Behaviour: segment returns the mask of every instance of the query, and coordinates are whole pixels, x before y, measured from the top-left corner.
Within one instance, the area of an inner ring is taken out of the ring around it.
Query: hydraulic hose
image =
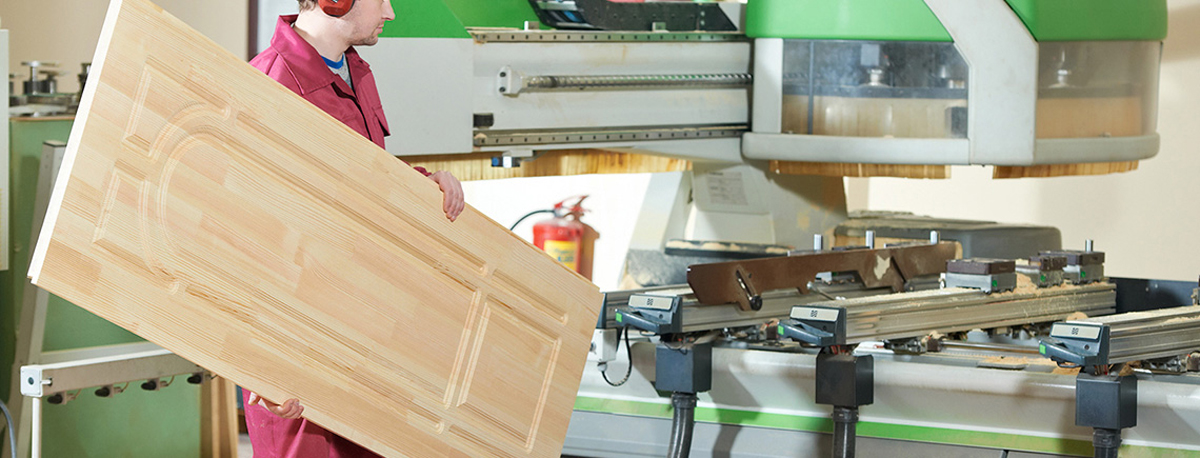
[[[697,402],[697,397],[696,393],[674,392],[672,396],[672,405],[674,409],[672,428],[668,458],[687,458],[690,454],[694,424],[694,412]]]
[[[10,457],[18,457],[16,447],[17,445],[15,432],[16,426],[7,407],[4,403],[0,402],[0,409],[6,422],[5,426],[8,436],[8,441],[10,445]]]
[[[1094,455],[1097,458],[1118,458],[1118,450],[1121,443],[1120,430],[1101,428],[1095,428],[1093,437]]]
[[[836,458],[854,458],[855,454],[856,424],[858,420],[858,409],[855,407],[847,407],[835,406],[833,409],[834,431],[834,451],[833,456]]]

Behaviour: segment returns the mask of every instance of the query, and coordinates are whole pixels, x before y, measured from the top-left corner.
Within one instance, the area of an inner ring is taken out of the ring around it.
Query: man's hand
[[[429,178],[438,184],[444,195],[443,210],[450,221],[455,221],[465,207],[464,195],[460,181],[447,171],[439,171],[432,174]]]
[[[304,409],[297,399],[290,399],[286,401],[281,405],[272,402],[263,398],[256,393],[250,392],[248,398],[247,405],[253,405],[257,404],[261,405],[274,415],[287,419],[295,419],[300,418]]]

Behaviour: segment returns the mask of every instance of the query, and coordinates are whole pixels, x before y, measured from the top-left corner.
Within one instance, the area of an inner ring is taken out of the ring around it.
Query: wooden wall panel
[[[434,183],[145,0],[112,1],[87,87],[30,274],[38,285],[272,400],[300,398],[307,418],[387,456],[557,456],[561,450],[601,297],[596,287],[470,207],[452,224],[441,211],[441,193]]]
[[[926,179],[945,179],[950,177],[950,166],[942,165],[877,164],[783,161],[771,160],[769,169],[779,174],[828,176],[839,177],[892,177]]]
[[[519,167],[505,168],[491,166],[491,160],[500,153],[484,153],[414,156],[405,156],[404,159],[414,166],[422,166],[429,170],[444,170],[450,172],[463,181],[552,176],[563,176],[589,174],[614,174],[671,172],[691,170],[691,161],[626,151],[595,149],[539,151],[535,159],[523,161]]]
[[[996,179],[1013,178],[1039,178],[1048,177],[1102,175],[1107,174],[1128,172],[1138,169],[1139,161],[1124,161],[1122,162],[1084,163],[1068,164],[1048,164],[1024,167],[1018,166],[995,166],[992,177]]]

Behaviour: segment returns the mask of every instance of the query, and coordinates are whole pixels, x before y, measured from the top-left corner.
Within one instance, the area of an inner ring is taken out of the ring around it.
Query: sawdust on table
[[[1200,320],[1200,314],[1195,316],[1191,316],[1179,317],[1173,318],[1162,323],[1165,325],[1173,324],[1182,323]]]
[[[1056,366],[1057,364],[1048,358],[1040,357],[1008,356],[994,356],[983,359],[984,363],[1007,365],[1014,365],[1021,364],[1028,365],[1051,366]]]

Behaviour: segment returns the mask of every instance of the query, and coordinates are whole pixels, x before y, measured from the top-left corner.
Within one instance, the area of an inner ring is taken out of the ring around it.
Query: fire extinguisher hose
[[[516,221],[509,229],[511,231],[515,230],[516,227],[523,221],[531,216],[542,213],[554,213],[554,209],[544,209],[540,210],[536,210],[528,213],[523,216]]]

